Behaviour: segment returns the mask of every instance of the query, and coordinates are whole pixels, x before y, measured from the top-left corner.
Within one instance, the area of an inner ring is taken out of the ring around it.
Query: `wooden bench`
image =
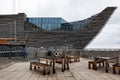
[[[46,61],[46,64],[50,65],[51,67],[53,62],[52,59],[49,64],[47,59]],[[40,64],[41,59],[42,58],[38,57],[38,61]]]
[[[88,63],[88,67],[90,70],[92,66],[92,69],[97,70],[97,65],[98,63],[100,67],[102,62],[102,66],[104,66],[104,61],[102,60],[94,61],[96,60],[93,61],[89,61]]]
[[[119,70],[119,74],[120,76],[120,63],[118,64],[114,64],[113,67],[113,73],[116,74],[116,69],[118,69]]]
[[[80,56],[76,55],[74,57],[74,61],[76,62],[80,62]]]
[[[74,55],[72,56],[68,56],[68,59],[70,63],[75,62],[80,62],[80,56]],[[72,62],[72,60],[73,60],[73,61]]]
[[[57,60],[55,61],[56,63],[64,65],[64,69],[63,71],[63,68],[62,71],[63,73],[65,69],[66,70],[69,70],[69,66],[68,62],[69,64],[68,60],[67,55],[64,59],[64,63],[62,60],[61,58],[61,60]]]
[[[37,68],[35,67],[41,68],[42,66],[43,69],[42,71],[44,76],[46,73],[47,70],[47,74],[50,74],[50,65],[44,63],[36,62],[30,62],[30,70],[32,70],[32,66],[33,64],[35,70]]]

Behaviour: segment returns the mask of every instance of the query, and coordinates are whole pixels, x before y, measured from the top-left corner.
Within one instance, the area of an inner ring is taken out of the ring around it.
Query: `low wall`
[[[48,48],[50,49],[44,48],[40,48],[28,47],[29,48],[26,48],[27,53],[28,52],[27,58],[35,58],[39,56],[43,56],[47,54],[46,53],[49,51],[52,51],[54,53],[55,52],[56,53],[57,52],[59,56],[60,56],[66,53],[71,54],[78,54],[79,56],[80,52],[79,50],[75,50],[75,49],[70,50],[66,48],[65,50],[64,48],[62,49],[63,48],[55,49],[54,47]]]
[[[81,50],[73,50],[73,51],[71,51],[71,52],[67,51],[68,53],[71,53],[72,52],[72,53],[76,53],[76,52],[81,55],[80,56],[84,58],[94,59],[95,57],[116,57],[117,56],[120,57],[120,50],[104,50],[104,51],[86,51],[84,50],[84,51],[81,51]],[[36,56],[41,56],[46,54],[46,51],[49,51],[43,48],[41,49],[41,48],[34,48],[34,47],[29,47],[29,48],[27,48],[27,50],[29,54],[28,54],[28,58],[36,58]],[[61,54],[62,52],[60,52]],[[51,50],[52,50],[52,49]],[[53,50],[54,51],[54,50]],[[62,50],[61,50],[62,51]]]
[[[96,57],[116,57],[116,56],[120,57],[120,51],[81,51],[80,55],[81,53],[81,57],[92,59],[94,59]]]

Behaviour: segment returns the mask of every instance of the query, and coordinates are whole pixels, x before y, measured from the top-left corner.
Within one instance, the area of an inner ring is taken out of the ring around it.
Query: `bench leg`
[[[69,60],[67,58],[66,61],[67,70],[69,70]]]
[[[117,67],[113,66],[113,74],[116,74],[116,68]]]
[[[99,67],[101,67],[101,63],[99,63]]]
[[[36,66],[34,66],[34,70],[36,70]]]
[[[77,57],[76,58],[76,62],[78,62]]]
[[[46,64],[48,65],[48,60],[46,60]]]
[[[47,70],[48,70],[47,74],[50,74],[50,67],[48,67]]]
[[[46,67],[43,67],[43,75],[46,75]]]
[[[69,59],[70,61],[70,63],[72,63],[71,59]]]
[[[50,61],[50,66],[52,66],[52,61]]]
[[[104,62],[103,60],[102,65],[104,68]]]
[[[78,60],[79,63],[80,61],[80,57],[79,56],[77,60]]]
[[[91,69],[91,65],[93,70],[97,70],[97,64],[94,62],[88,62],[88,68]]]
[[[32,70],[32,64],[30,62],[30,70]]]
[[[119,76],[120,74],[120,69],[119,71]]]
[[[55,67],[55,60],[53,60],[53,64],[52,68],[53,70],[53,74],[57,73],[56,72]]]
[[[62,59],[62,72],[64,72],[65,67],[65,63],[64,65],[65,61],[66,60]]]
[[[97,64],[95,63],[92,64],[94,70],[97,70]]]
[[[110,67],[109,62],[108,63],[108,67]]]
[[[66,62],[66,58],[64,61],[64,70],[66,70],[66,64],[67,66]]]
[[[78,62],[76,60],[76,57],[74,57],[74,62]]]
[[[91,69],[91,64],[92,63],[88,62],[88,68]]]

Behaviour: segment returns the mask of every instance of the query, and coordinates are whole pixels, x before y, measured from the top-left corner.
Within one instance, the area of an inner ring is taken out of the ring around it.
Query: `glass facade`
[[[75,31],[79,30],[86,26],[86,25],[90,23],[95,16],[92,16],[92,17],[82,20],[78,21],[68,22],[63,19],[59,17],[41,17],[43,18],[39,17],[35,17],[27,18],[26,22],[27,21],[29,23],[34,24],[32,26],[32,30],[34,26],[38,27],[34,29],[35,31],[35,29],[50,30],[58,30],[69,31],[73,31],[71,30]]]
[[[89,19],[82,20],[80,21],[70,22],[71,25],[73,25],[73,30],[79,30],[86,26],[86,25],[90,23],[92,18],[87,18]]]
[[[85,19],[83,20],[70,22],[66,23],[62,23],[61,26],[61,30],[69,31],[70,30],[76,31],[81,29],[91,22],[93,18],[92,16],[91,18]]]
[[[37,26],[41,29],[46,30],[59,30],[61,27],[61,23],[65,23],[66,21],[64,19],[57,17],[59,18],[53,18],[55,17],[51,18],[46,18],[48,17],[44,18],[27,18],[27,22],[31,23]]]
[[[69,23],[62,23],[61,26],[61,30],[65,31],[69,31],[73,30],[73,25],[72,25]]]

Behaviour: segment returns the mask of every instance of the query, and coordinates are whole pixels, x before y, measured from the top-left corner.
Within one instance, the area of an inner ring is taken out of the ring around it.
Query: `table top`
[[[97,57],[94,59],[102,59],[106,60],[113,59],[117,59],[119,57]]]
[[[61,57],[53,56],[40,56],[39,58],[51,59],[57,60],[58,59],[63,59],[65,57]]]

